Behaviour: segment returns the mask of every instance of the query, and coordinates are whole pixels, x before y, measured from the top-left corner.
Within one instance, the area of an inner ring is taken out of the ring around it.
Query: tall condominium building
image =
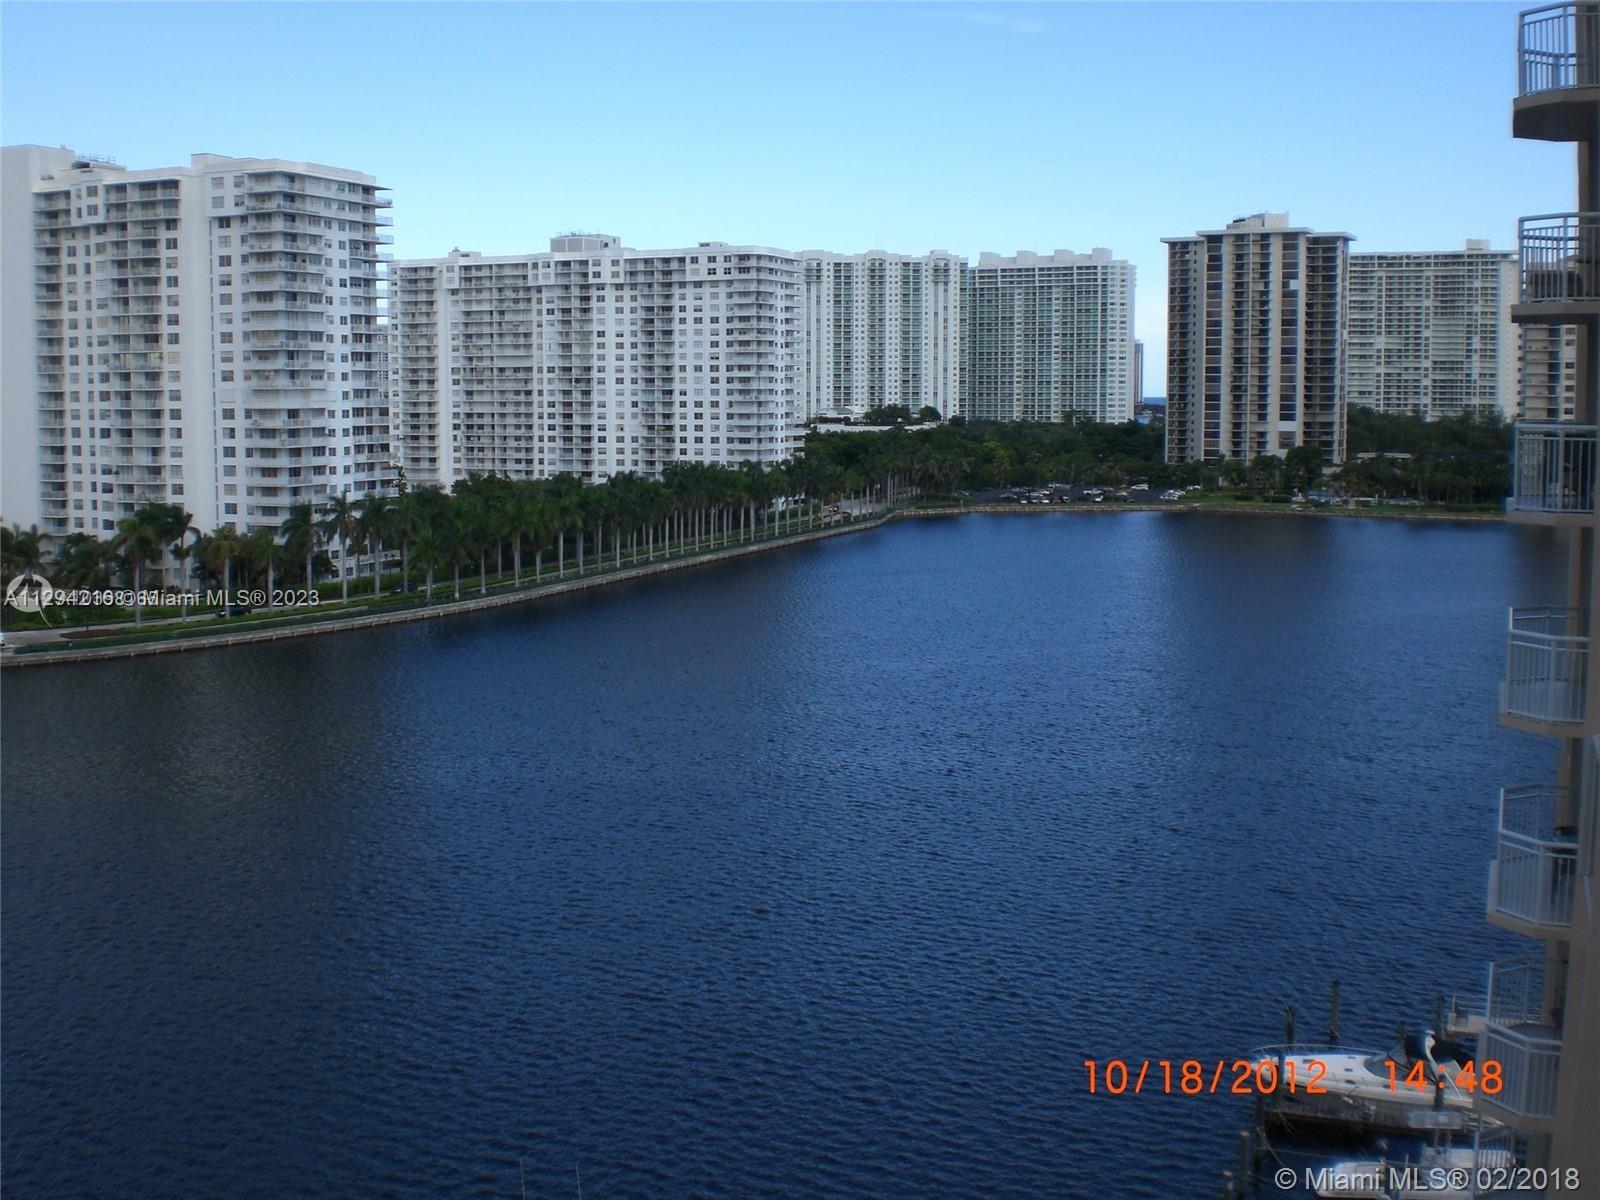
[[[1046,256],[1023,251],[1010,258],[987,252],[965,273],[962,301],[964,327],[961,369],[962,412],[971,419],[1054,422],[1077,420],[1121,422],[1133,420],[1135,267],[1099,247],[1086,255],[1060,249]]]
[[[1536,8],[1520,14],[1519,85],[1511,126],[1516,137],[1574,144],[1578,183],[1573,211],[1519,221],[1520,294],[1511,318],[1526,328],[1547,328],[1557,344],[1572,335],[1578,364],[1571,416],[1552,414],[1516,425],[1509,518],[1546,525],[1568,542],[1565,603],[1511,608],[1507,628],[1507,665],[1499,702],[1502,723],[1551,740],[1550,771],[1541,778],[1508,781],[1499,798],[1496,856],[1488,878],[1488,920],[1525,938],[1527,951],[1495,961],[1489,969],[1478,1060],[1500,1064],[1501,1087],[1479,1089],[1478,1104],[1524,1139],[1534,1164],[1563,1172],[1544,1195],[1600,1176],[1600,1070],[1600,781],[1600,677],[1591,643],[1600,630],[1599,384],[1595,370],[1600,334],[1600,270],[1594,250],[1600,242],[1600,5],[1581,2]],[[1540,598],[1549,591],[1543,577],[1527,581]]]
[[[804,278],[803,327],[800,382],[803,413],[807,419],[825,415],[859,416],[876,407],[906,405],[913,413],[931,406],[947,417],[957,413],[960,397],[962,259],[944,250],[912,257],[877,250],[851,255],[819,251],[801,251]]]
[[[1470,240],[1458,251],[1350,254],[1349,261],[1349,298],[1347,352],[1349,404],[1428,419],[1497,413],[1509,419],[1515,414],[1519,347],[1509,312],[1517,284],[1516,255],[1490,250],[1488,241]]]
[[[1349,235],[1290,227],[1286,214],[1256,214],[1192,236],[1163,239],[1169,247],[1166,452],[1169,463],[1226,459],[1248,461],[1261,454],[1281,455],[1299,445],[1318,446],[1329,463],[1343,462],[1345,454],[1345,334]]]
[[[1520,419],[1571,420],[1575,418],[1577,387],[1577,330],[1573,326],[1521,324],[1518,328],[1521,352],[1516,414]]]
[[[3,149],[0,255],[3,259],[3,518],[59,537],[79,530],[106,537],[122,517],[149,502],[180,504],[203,530],[230,524],[242,531],[277,527],[294,504],[381,489],[389,479],[388,421],[379,351],[380,248],[388,203],[373,177],[353,171],[283,160],[194,155],[187,167],[133,170],[61,149],[19,145]]]
[[[447,484],[474,471],[537,479],[567,473],[595,483],[626,471],[653,477],[674,461],[775,463],[792,457],[802,434],[797,370],[801,338],[802,267],[795,255],[769,248],[709,242],[687,249],[638,251],[605,234],[553,237],[550,252],[492,257],[457,250],[444,259],[400,261],[393,271],[389,367],[400,461],[410,483]]]

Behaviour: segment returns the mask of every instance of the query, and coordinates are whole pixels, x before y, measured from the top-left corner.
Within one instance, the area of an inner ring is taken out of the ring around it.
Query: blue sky
[[[1147,344],[1147,393],[1163,390],[1165,248],[1158,241],[1260,210],[1288,211],[1295,223],[1356,234],[1356,249],[1450,248],[1475,235],[1510,248],[1517,216],[1571,209],[1575,174],[1570,148],[1515,142],[1509,135],[1517,6],[1494,4],[1137,3],[975,4],[941,4],[7,3],[0,5],[0,137],[109,155],[133,167],[172,165],[199,151],[316,161],[365,170],[393,189],[397,256],[437,255],[457,246],[495,253],[545,249],[549,234],[571,228],[610,232],[639,248],[716,240],[835,250],[958,251],[1109,247],[1139,267],[1139,335]]]

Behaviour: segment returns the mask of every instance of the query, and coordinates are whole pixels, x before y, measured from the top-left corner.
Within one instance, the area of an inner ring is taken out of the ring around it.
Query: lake
[[[1251,1112],[1237,1096],[1089,1096],[1084,1059],[1225,1059],[1281,1037],[1282,1005],[1298,1005],[1302,1034],[1321,1034],[1330,979],[1342,980],[1346,1040],[1387,1045],[1396,1022],[1426,1023],[1437,994],[1481,989],[1488,960],[1524,948],[1482,919],[1499,786],[1549,778],[1554,747],[1496,725],[1506,606],[1560,601],[1565,544],[1547,531],[1505,525],[1132,513],[925,520],[493,613],[233,649],[7,672],[3,684],[3,1187],[16,1196],[568,1197],[1167,1196],[1213,1194]]]

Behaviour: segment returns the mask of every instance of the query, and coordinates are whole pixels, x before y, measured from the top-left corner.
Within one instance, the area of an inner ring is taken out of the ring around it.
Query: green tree
[[[391,538],[398,523],[397,503],[383,494],[372,494],[360,502],[356,536],[359,543],[369,549],[373,556],[373,596],[382,597],[382,577],[385,542]]]
[[[213,571],[220,571],[224,596],[224,613],[234,602],[232,583],[232,568],[234,560],[239,557],[244,548],[244,542],[232,525],[225,525],[215,531],[203,545],[201,552],[206,566]],[[269,607],[272,599],[269,594],[268,601]]]
[[[1289,450],[1284,459],[1284,479],[1288,487],[1297,491],[1303,491],[1321,476],[1323,464],[1323,453],[1319,447],[1311,445],[1300,445]]]
[[[337,540],[340,548],[339,572],[342,602],[348,603],[351,549],[360,526],[360,512],[347,494],[341,493],[330,498],[323,506],[322,518],[317,527],[323,538],[329,541]]]
[[[303,559],[304,567],[303,582],[308,589],[315,585],[315,561],[322,537],[322,531],[313,507],[308,501],[292,505],[279,530],[287,556],[293,559]]]
[[[111,545],[129,570],[134,594],[135,626],[142,624],[144,568],[162,553],[164,530],[151,520],[147,512],[138,511],[120,520]]]

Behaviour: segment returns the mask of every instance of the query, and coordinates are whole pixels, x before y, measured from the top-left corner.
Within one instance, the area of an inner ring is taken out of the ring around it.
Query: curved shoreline
[[[243,629],[211,635],[199,634],[111,646],[13,652],[0,659],[4,668],[110,660],[162,653],[190,651],[364,629],[489,610],[653,576],[668,572],[884,527],[896,520],[955,517],[975,514],[1013,516],[1120,514],[1130,512],[1262,516],[1345,517],[1410,521],[1503,522],[1499,514],[1417,512],[1403,513],[1342,509],[1237,508],[1205,505],[1116,504],[1070,506],[978,505],[963,507],[894,510],[864,519],[652,563],[626,567],[503,593],[368,616],[333,617],[259,629]]]

